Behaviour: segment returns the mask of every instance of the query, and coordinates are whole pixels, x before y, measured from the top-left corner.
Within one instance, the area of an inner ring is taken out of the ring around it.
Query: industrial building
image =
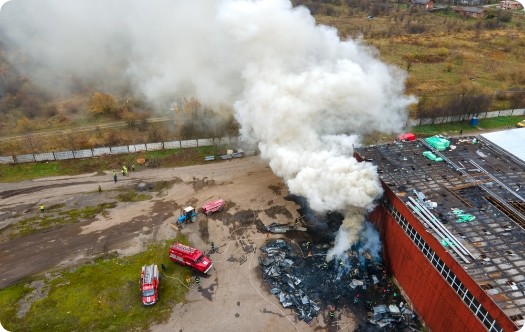
[[[383,241],[383,254],[386,264],[415,310],[432,331],[516,331],[525,324],[525,162],[520,154],[525,148],[525,129],[511,129],[503,132],[472,137],[454,138],[437,137],[358,148],[354,155],[360,161],[367,161],[376,165],[385,193],[380,203],[369,217],[379,230]],[[506,151],[506,141],[514,147],[518,139],[518,149]]]

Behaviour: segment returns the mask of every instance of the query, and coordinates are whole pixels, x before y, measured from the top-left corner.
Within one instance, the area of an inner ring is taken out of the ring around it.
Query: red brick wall
[[[420,315],[427,326],[434,332],[447,332],[486,331],[487,329],[461,299],[454,290],[428,260],[384,207],[380,206],[369,216],[381,233],[385,262],[414,306],[415,311]],[[463,269],[445,250],[438,240],[428,233],[422,224],[414,217],[406,206],[385,186],[385,194],[398,211],[402,213],[411,225],[447,266],[491,315],[505,331],[515,331],[516,328],[510,319],[494,304],[490,298],[472,279]]]

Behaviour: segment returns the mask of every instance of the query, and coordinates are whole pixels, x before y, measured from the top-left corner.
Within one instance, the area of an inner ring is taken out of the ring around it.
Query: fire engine
[[[198,250],[194,248],[184,245],[180,243],[175,243],[170,246],[169,253],[169,258],[174,262],[176,262],[182,265],[187,265],[191,267],[196,270],[205,274],[212,268],[212,262]]]
[[[159,275],[159,271],[157,265],[153,264],[151,265],[146,265],[142,267],[140,282],[140,289],[142,297],[142,301],[144,305],[152,305],[156,303],[159,297],[158,292],[159,282],[160,280]]]
[[[203,205],[202,209],[203,213],[204,213],[209,216],[210,215],[214,212],[221,211],[223,211],[222,210],[224,206],[224,200],[220,199],[210,202],[209,202]]]

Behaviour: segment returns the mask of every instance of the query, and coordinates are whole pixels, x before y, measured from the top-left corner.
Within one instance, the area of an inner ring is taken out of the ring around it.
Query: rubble
[[[403,305],[404,301],[395,287],[389,280],[387,273],[383,269],[380,263],[374,262],[370,253],[354,246],[343,260],[337,259],[327,262],[325,257],[331,244],[305,242],[298,244],[282,239],[269,240],[260,249],[263,253],[259,259],[263,279],[269,286],[269,292],[275,296],[284,308],[290,308],[295,310],[298,319],[311,323],[321,312],[329,310],[349,310],[353,312],[358,324],[367,326],[379,331],[401,331],[413,329],[419,330],[420,324],[415,314]]]
[[[286,232],[295,230],[300,231],[306,231],[307,229],[303,227],[292,225],[287,225],[279,224],[274,222],[269,225],[264,227],[264,231],[272,233],[286,233]]]

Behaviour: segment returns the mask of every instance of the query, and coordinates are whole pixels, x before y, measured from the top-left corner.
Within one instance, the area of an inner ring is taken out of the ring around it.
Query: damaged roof
[[[517,325],[523,325],[523,321],[514,319],[525,316],[525,224],[525,162],[490,142],[487,135],[465,138],[450,138],[450,146],[443,151],[434,150],[423,138],[412,142],[403,142],[360,148],[355,150],[363,159],[377,165],[380,178],[411,210],[433,236],[435,236],[463,268],[494,301]],[[434,161],[422,154],[429,150],[443,161]],[[442,241],[445,231],[458,246]],[[498,135],[504,137],[515,130],[510,130]],[[460,250],[459,245],[463,246],[466,251]],[[430,224],[429,219],[436,221]]]

